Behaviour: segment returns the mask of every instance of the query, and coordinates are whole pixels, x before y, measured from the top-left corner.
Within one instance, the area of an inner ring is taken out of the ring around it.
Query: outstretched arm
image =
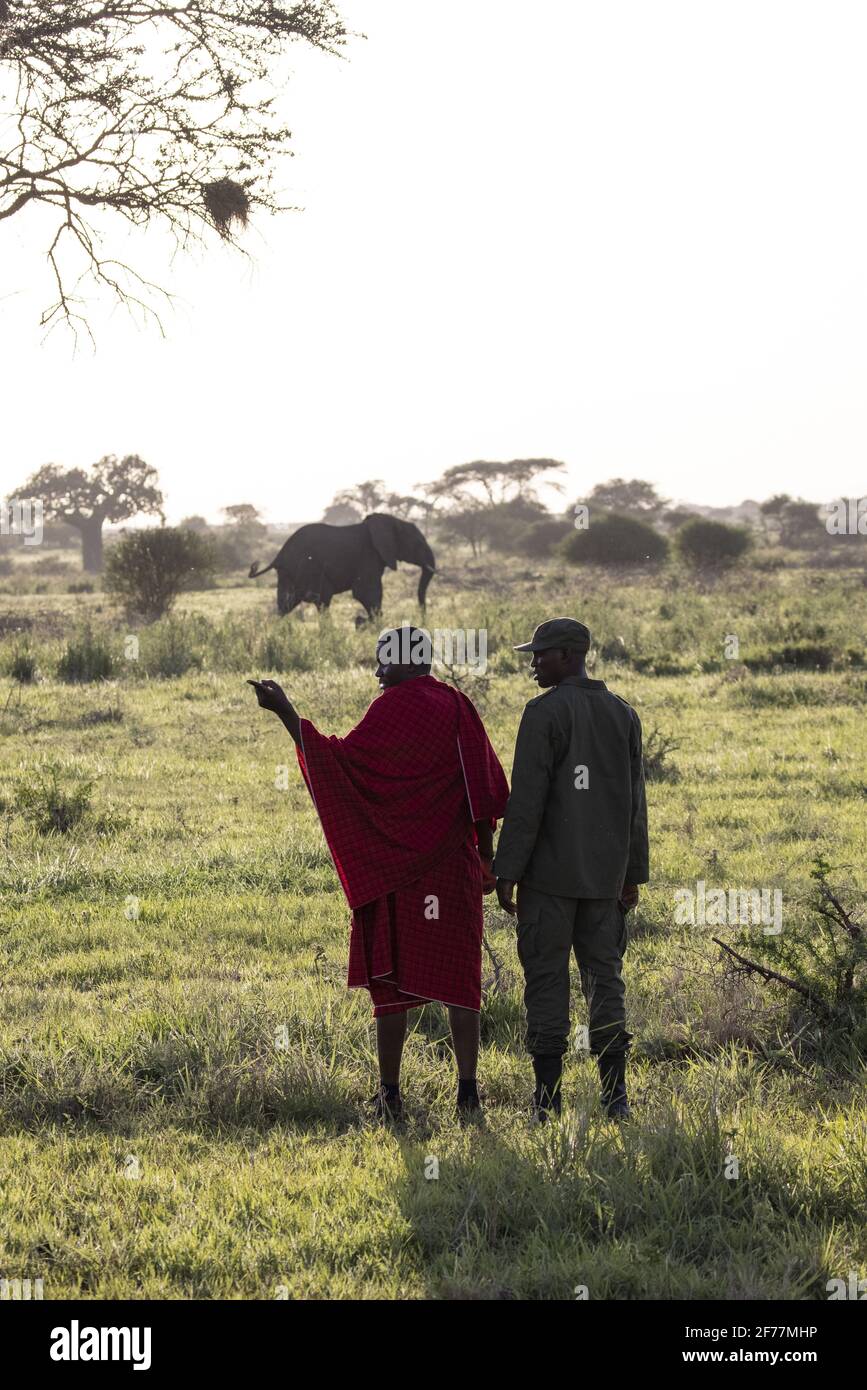
[[[301,746],[300,723],[299,715],[280,685],[272,680],[257,681],[248,680],[255,690],[260,707],[275,713],[287,729],[297,746]]]

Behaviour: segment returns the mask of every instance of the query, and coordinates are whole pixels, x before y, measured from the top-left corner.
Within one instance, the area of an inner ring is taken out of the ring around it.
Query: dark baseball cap
[[[530,651],[534,652],[560,648],[568,648],[584,651],[589,650],[591,639],[590,630],[579,621],[564,616],[541,623],[535,630],[531,641],[514,647],[515,651]]]

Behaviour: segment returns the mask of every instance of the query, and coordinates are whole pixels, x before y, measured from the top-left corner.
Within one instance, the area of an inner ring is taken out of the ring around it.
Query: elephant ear
[[[364,524],[367,528],[373,546],[385,566],[391,569],[396,569],[397,562],[398,534],[396,519],[390,515],[374,513],[365,518]]]

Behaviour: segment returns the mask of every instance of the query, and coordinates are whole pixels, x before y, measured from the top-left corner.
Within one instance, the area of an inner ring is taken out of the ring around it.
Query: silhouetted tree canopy
[[[333,502],[326,507],[321,520],[326,524],[343,526],[359,523],[362,519],[362,514],[358,507],[346,502]]]
[[[104,233],[118,217],[140,228],[162,224],[183,248],[210,229],[229,242],[256,209],[281,210],[272,182],[281,156],[289,154],[290,133],[277,113],[275,99],[288,77],[284,60],[294,40],[336,54],[349,36],[331,0],[183,0],[177,5],[160,0],[0,0],[0,221],[41,209],[32,237],[43,237],[57,295],[42,314],[43,325],[86,323],[80,289],[108,288],[121,302],[155,314],[148,292],[158,289],[135,270],[104,251]]]
[[[157,487],[158,473],[137,455],[121,457],[106,456],[93,465],[89,473],[79,468],[65,470],[55,464],[48,464],[36,471],[14,495],[18,498],[32,498],[42,500],[45,520],[65,522],[79,530],[82,540],[83,569],[88,572],[100,572],[103,561],[102,529],[105,522],[117,523],[141,514],[162,514],[163,495]]]
[[[801,500],[790,500],[783,507],[780,514],[781,534],[781,544],[791,548],[814,548],[820,544],[826,543],[828,534],[823,521],[819,518],[819,504]]]
[[[547,472],[563,470],[564,464],[552,459],[519,459],[507,462],[477,461],[451,466],[435,481],[421,485],[424,492],[433,502],[442,499],[467,507],[470,499],[481,497],[490,506],[502,504],[520,496],[528,500],[536,500],[535,479]],[[548,485],[562,492],[562,484],[548,480]]]
[[[384,508],[387,491],[384,481],[380,479],[371,479],[341,490],[336,493],[332,505],[344,505],[357,508],[363,516]]]
[[[589,504],[610,513],[628,516],[653,522],[665,505],[664,499],[660,498],[653,484],[639,479],[625,480],[620,477],[595,485],[590,495]]]
[[[263,522],[258,508],[250,503],[229,505],[221,509],[226,519],[226,524],[243,531],[255,539],[263,538],[268,530]]]

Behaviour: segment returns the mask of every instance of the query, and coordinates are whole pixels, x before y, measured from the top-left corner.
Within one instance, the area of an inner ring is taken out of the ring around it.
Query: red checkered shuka
[[[374,700],[358,725],[344,738],[322,735],[309,720],[302,720],[298,761],[318,813],[335,868],[353,914],[348,985],[369,988],[377,1014],[408,1008],[432,999],[478,1010],[480,1003],[482,913],[481,870],[472,822],[499,819],[504,813],[509,791],[505,776],[476,709],[462,693],[426,675],[386,689]]]

